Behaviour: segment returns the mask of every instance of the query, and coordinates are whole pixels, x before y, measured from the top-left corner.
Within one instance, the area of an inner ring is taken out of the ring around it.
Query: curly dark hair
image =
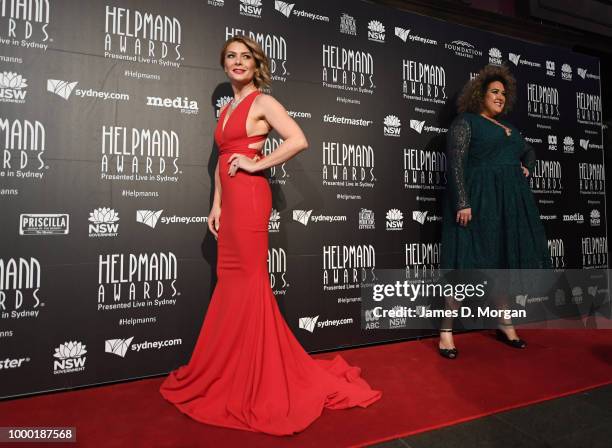
[[[502,115],[511,110],[516,100],[516,81],[507,66],[503,66],[487,65],[479,72],[478,76],[466,83],[458,99],[457,104],[459,113],[468,112],[479,114],[481,112],[485,94],[489,85],[493,82],[497,81],[501,82],[504,86],[506,94],[506,99]]]

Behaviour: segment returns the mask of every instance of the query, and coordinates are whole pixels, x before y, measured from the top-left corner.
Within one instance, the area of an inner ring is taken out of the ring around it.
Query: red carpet
[[[157,392],[163,378],[158,378],[23,399],[0,402],[0,426],[76,426],[78,443],[65,446],[118,447],[267,447],[361,446],[445,426],[501,411],[577,392],[612,382],[612,330],[523,330],[521,334],[530,344],[526,351],[512,349],[494,340],[491,332],[469,333],[455,337],[461,354],[455,362],[443,359],[436,353],[436,340],[432,339],[342,351],[342,355],[351,363],[362,367],[364,376],[373,387],[383,391],[383,399],[367,409],[354,409],[342,411],[325,411],[322,417],[304,432],[296,436],[282,438],[207,426],[191,420],[162,399]]]

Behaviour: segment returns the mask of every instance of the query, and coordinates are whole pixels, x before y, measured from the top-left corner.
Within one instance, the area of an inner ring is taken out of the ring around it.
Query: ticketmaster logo
[[[47,91],[53,93],[67,100],[72,93],[78,82],[68,82],[66,81],[49,79],[47,82]]]
[[[155,228],[163,210],[156,211],[146,210],[138,210],[136,216],[137,222],[142,223],[152,228]]]

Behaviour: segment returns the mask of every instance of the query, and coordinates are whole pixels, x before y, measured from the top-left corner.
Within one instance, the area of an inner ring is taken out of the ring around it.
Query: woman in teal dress
[[[533,269],[550,267],[550,258],[545,234],[536,204],[527,179],[535,165],[535,153],[514,126],[500,118],[515,103],[516,81],[507,68],[488,65],[472,80],[466,84],[458,100],[459,115],[450,126],[447,137],[448,182],[444,208],[442,239],[441,268],[454,270],[485,269]],[[452,359],[458,355],[452,336],[452,321],[446,320],[441,327],[439,349],[442,356]],[[525,349],[526,343],[518,337],[511,323],[502,323],[497,331],[498,338],[512,347]]]

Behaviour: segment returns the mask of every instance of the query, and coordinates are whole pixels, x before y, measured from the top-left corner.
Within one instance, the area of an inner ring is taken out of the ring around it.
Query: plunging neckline
[[[231,102],[227,105],[225,110],[224,113],[221,133],[223,136],[226,126],[228,125],[229,121],[237,110],[248,97],[257,92],[259,91],[256,89],[241,99],[239,103],[229,115],[228,117],[227,115],[228,109],[230,106]],[[246,119],[245,120],[245,131],[246,129]],[[247,112],[247,116],[246,118],[248,118],[248,114]]]

